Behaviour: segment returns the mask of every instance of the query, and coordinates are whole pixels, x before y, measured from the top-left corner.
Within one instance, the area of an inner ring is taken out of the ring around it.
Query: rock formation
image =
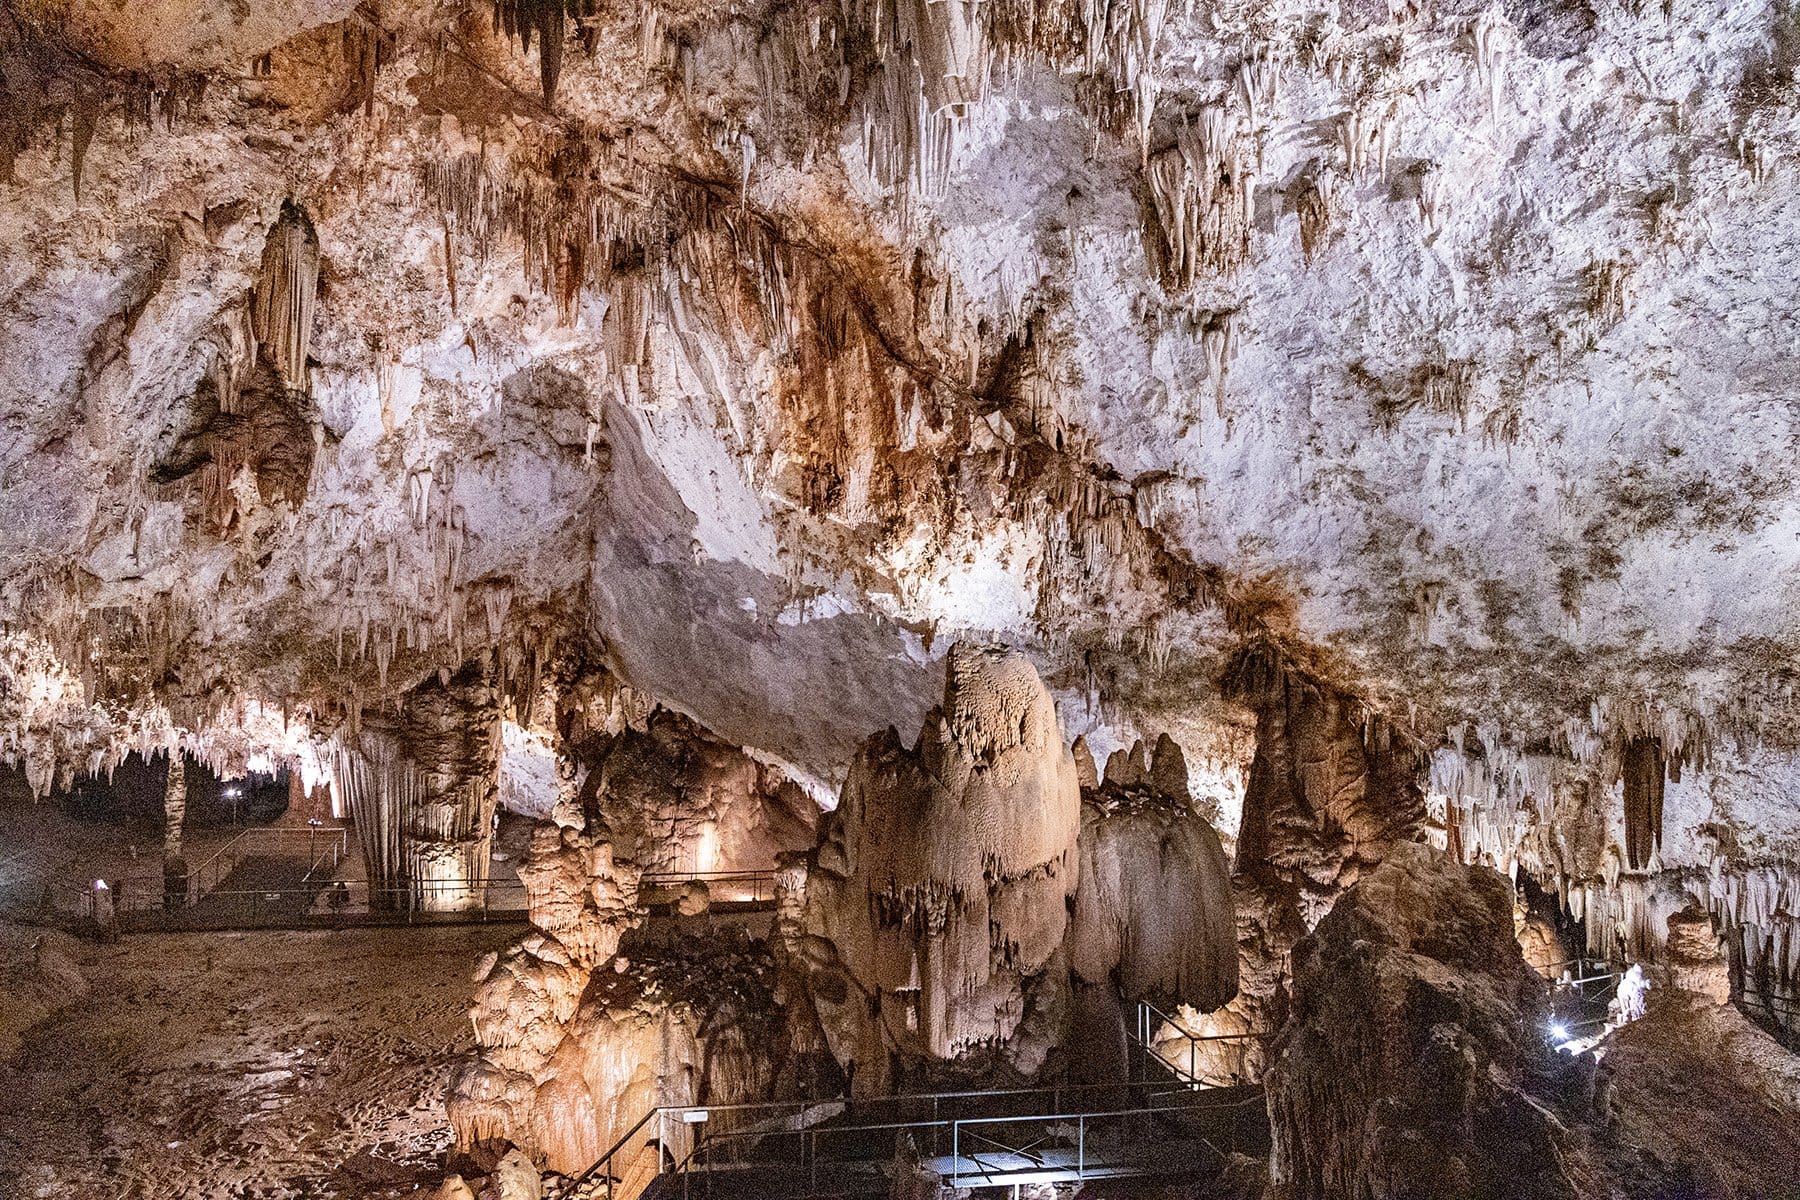
[[[659,942],[621,954],[622,943],[648,914],[644,876],[658,872],[762,870],[812,838],[806,798],[767,769],[674,712],[651,712],[641,728],[577,732],[583,720],[574,710],[559,719],[586,772],[578,804],[537,822],[518,874],[526,893],[533,933],[478,966],[473,1018],[479,1055],[459,1071],[448,1103],[458,1145],[467,1153],[511,1145],[527,1149],[556,1171],[583,1171],[650,1108],[658,1104],[719,1103],[763,1097],[787,1071],[789,1037],[773,1000],[776,965],[769,949],[705,942],[698,949]],[[578,689],[564,688],[560,700],[575,710]]]
[[[1031,1076],[1057,1041],[1066,1005],[1066,969],[1059,958],[1079,877],[1080,792],[1074,759],[1063,742],[1053,701],[1028,662],[1014,655],[960,645],[951,651],[942,705],[928,713],[916,747],[908,750],[892,729],[870,740],[854,760],[838,808],[821,822],[821,842],[805,889],[808,948],[816,955],[814,993],[833,1051],[861,1093],[882,1094],[895,1082],[890,1058],[911,1069],[970,1057],[978,1048],[992,1047],[1013,1070]]]
[[[1569,1197],[1581,1194],[1561,1163],[1558,1125],[1535,1100],[1556,1060],[1542,1033],[1546,986],[1525,964],[1514,938],[1511,889],[1503,878],[1482,868],[1465,868],[1434,858],[1424,846],[1402,845],[1345,896],[1294,951],[1292,1014],[1277,1039],[1265,1078],[1273,1138],[1271,1181],[1295,1200],[1439,1195]]]
[[[1264,1045],[1285,1020],[1292,947],[1334,904],[1337,897],[1399,845],[1421,835],[1425,808],[1416,776],[1417,758],[1405,735],[1371,713],[1359,712],[1353,699],[1284,659],[1272,646],[1248,650],[1234,662],[1227,684],[1257,715],[1255,750],[1250,765],[1233,867],[1241,977],[1239,992],[1226,1010],[1191,1023],[1190,1032],[1206,1036],[1242,1035],[1245,1046],[1216,1048],[1230,1060],[1210,1068],[1220,1078],[1255,1078],[1261,1071]]]
[[[589,766],[583,800],[587,833],[610,844],[615,858],[629,859],[645,872],[700,873],[773,870],[779,853],[811,843],[818,808],[805,793],[771,769],[746,756],[740,748],[723,743],[680,714],[661,709],[650,713],[642,730],[628,726],[615,735],[583,744],[579,751]]]
[[[536,1031],[517,1030],[518,1015],[541,1010],[539,997],[512,993],[505,1008],[497,1005],[477,1011],[477,1032],[488,1052],[488,1064],[463,1072],[451,1097],[450,1112],[460,1146],[475,1152],[485,1144],[514,1143],[550,1169],[572,1175],[585,1171],[657,1105],[724,1104],[771,1097],[774,1082],[788,1067],[782,1014],[774,999],[774,966],[766,948],[720,935],[646,943],[592,973],[582,972],[579,993],[557,997],[564,1007]],[[502,1061],[527,1061],[536,1063],[529,1080],[494,1068]],[[672,1128],[657,1127],[667,1152],[683,1156],[691,1146],[670,1141]],[[513,1020],[514,1046],[493,1038],[502,1022]],[[497,1001],[499,993],[491,973],[482,992]],[[540,963],[550,951],[541,945],[530,953]]]
[[[1694,992],[1653,990],[1647,1015],[1622,1027],[1606,1043],[1603,1059],[1558,1055],[1544,1031],[1546,984],[1525,963],[1513,937],[1511,888],[1488,868],[1461,866],[1421,846],[1401,845],[1348,892],[1294,952],[1294,1005],[1265,1077],[1274,1147],[1269,1170],[1276,1195],[1301,1200],[1347,1197],[1774,1196],[1793,1186],[1790,1154],[1800,1123],[1800,1065],[1738,1013]]]

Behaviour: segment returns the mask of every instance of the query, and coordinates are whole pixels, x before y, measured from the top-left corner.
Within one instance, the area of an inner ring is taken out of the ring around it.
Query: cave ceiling
[[[306,741],[484,653],[517,679],[571,654],[805,777],[831,783],[871,731],[917,728],[959,638],[1023,649],[1052,686],[1067,730],[1114,743],[1168,728],[1201,760],[1243,763],[1250,720],[1226,678],[1249,650],[1342,691],[1425,747],[1588,760],[1644,733],[1689,762],[1725,754],[1779,773],[1796,738],[1796,354],[1795,25],[1787,7],[1760,3],[1065,3],[1031,2],[531,4],[13,0],[0,21],[0,623],[0,751],[42,781],[177,738],[225,760],[299,755]]]

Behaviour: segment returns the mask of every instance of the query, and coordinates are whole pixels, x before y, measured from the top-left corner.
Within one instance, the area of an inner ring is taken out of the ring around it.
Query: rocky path
[[[510,936],[507,930],[474,928],[149,935],[86,950],[90,996],[29,1033],[19,1054],[0,1072],[0,1196],[85,1197],[97,1200],[261,1200],[400,1196],[435,1180],[449,1136],[441,1102],[452,1062],[471,1045],[467,1011],[472,963]]]

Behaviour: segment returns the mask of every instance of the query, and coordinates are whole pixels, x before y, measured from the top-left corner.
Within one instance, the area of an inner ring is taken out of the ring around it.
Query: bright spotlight
[[[1550,1032],[1555,1041],[1562,1042],[1569,1040],[1570,1035],[1567,1026],[1559,1022],[1555,1022],[1550,1025]]]

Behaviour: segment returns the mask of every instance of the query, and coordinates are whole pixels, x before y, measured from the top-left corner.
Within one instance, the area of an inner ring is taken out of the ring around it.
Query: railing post
[[[1085,1115],[1078,1119],[1078,1140],[1077,1179],[1081,1180],[1085,1178]]]

